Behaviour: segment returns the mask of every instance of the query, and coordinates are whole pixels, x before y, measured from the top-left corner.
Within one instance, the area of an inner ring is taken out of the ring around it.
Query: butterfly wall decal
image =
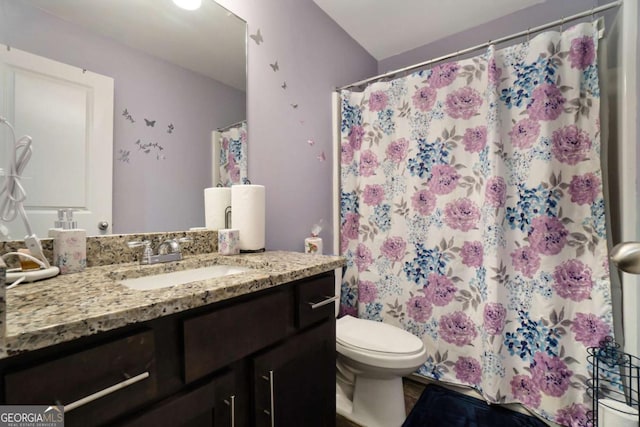
[[[269,64],[273,71],[275,72],[279,70],[279,67],[278,62],[276,59],[275,63],[271,64],[271,63]]]
[[[256,44],[259,45],[263,42],[263,38],[261,34],[259,27],[256,33],[257,34],[250,35],[250,38],[253,39]]]
[[[171,134],[172,132],[173,134],[174,126],[172,123],[168,125],[167,133]]]
[[[124,163],[124,162],[129,163],[130,161],[130,151],[128,150],[119,149],[119,152],[120,156],[116,159],[118,160]]]
[[[283,90],[284,88],[286,91],[287,87],[287,84],[285,80],[281,86]]]
[[[308,145],[313,146],[315,143],[316,142],[312,139],[308,139],[307,142]]]
[[[130,121],[131,123],[135,123],[135,121],[131,115],[128,111],[129,110],[125,108],[125,109],[122,114],[122,116],[124,116],[126,120]]]
[[[145,118],[144,121],[145,119],[146,126],[150,127],[154,127],[156,122],[156,120],[154,120],[152,121]]]
[[[324,151],[322,151],[320,155],[317,156],[317,159],[322,162],[326,161],[326,156]]]
[[[297,103],[295,104],[290,104],[293,109],[297,109],[298,108],[298,104]]]

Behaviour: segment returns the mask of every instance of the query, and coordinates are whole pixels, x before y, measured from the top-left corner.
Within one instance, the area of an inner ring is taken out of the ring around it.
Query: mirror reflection
[[[58,98],[41,96],[58,90],[26,89],[25,76],[15,72],[16,66],[3,59],[0,69],[3,84],[0,114],[15,125],[17,136],[33,133],[33,154],[22,180],[27,192],[26,207],[37,234],[44,237],[52,226],[59,208],[73,208],[79,226],[89,234],[176,231],[204,225],[203,189],[219,183],[224,184],[246,177],[246,23],[211,0],[203,0],[201,8],[193,11],[181,10],[170,0],[55,0],[0,0],[0,41],[4,54],[23,53],[71,67],[69,73],[86,76],[100,76],[112,81],[112,155],[90,159],[96,148],[93,136],[92,126],[104,119],[87,106],[96,99],[94,90],[82,81],[74,83],[69,91],[77,96],[73,108]],[[0,133],[0,168],[5,168],[11,152],[8,131]],[[22,239],[25,233],[20,220],[8,223],[10,239]],[[112,209],[94,215],[92,202],[112,199]],[[110,184],[113,189],[92,194],[98,182]],[[83,111],[81,101],[87,101],[84,121],[68,112]],[[111,176],[96,178],[89,175],[96,169],[105,169]],[[66,134],[85,135],[84,144],[70,141]],[[48,77],[30,71],[28,77],[39,76],[37,80],[49,82]],[[79,187],[81,195],[70,195]],[[98,229],[107,222],[107,231]],[[47,183],[46,190],[37,188]]]

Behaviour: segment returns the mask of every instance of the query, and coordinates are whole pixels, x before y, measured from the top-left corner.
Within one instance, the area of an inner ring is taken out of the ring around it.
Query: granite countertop
[[[263,253],[223,256],[216,254],[186,256],[182,261],[148,266],[131,263],[87,268],[84,272],[59,276],[46,280],[18,286],[7,291],[7,319],[4,357],[23,352],[38,349],[131,324],[145,321],[265,289],[342,267],[346,262],[341,256],[311,255],[295,252],[269,251]],[[215,264],[227,264],[251,267],[250,271],[233,275],[154,290],[142,291],[130,289],[118,283],[117,280]]]

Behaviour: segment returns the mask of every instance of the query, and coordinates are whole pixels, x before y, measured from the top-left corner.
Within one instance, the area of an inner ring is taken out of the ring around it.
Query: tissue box
[[[238,229],[218,229],[218,252],[222,255],[234,255],[240,253],[240,234]]]
[[[50,230],[50,237],[53,237],[53,254],[54,264],[60,268],[60,274],[66,274],[80,272],[86,268],[86,234],[85,230],[75,229],[70,230]]]

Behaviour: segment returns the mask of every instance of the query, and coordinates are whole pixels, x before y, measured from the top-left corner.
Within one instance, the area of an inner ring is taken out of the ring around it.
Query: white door
[[[113,110],[114,82],[112,78],[104,76],[13,48],[8,49],[0,43],[0,59],[2,78],[0,114],[5,117],[14,125],[17,139],[26,134],[31,136],[33,154],[21,180],[27,192],[25,206],[33,231],[40,237],[46,237],[48,228],[52,228],[59,208],[72,208],[79,227],[85,229],[90,236],[109,232],[112,218]],[[6,129],[0,129],[0,168],[6,168],[12,145],[10,134]],[[27,234],[20,216],[13,221],[5,224],[11,239],[22,239]],[[109,228],[103,231],[97,227],[100,222],[108,222]]]

